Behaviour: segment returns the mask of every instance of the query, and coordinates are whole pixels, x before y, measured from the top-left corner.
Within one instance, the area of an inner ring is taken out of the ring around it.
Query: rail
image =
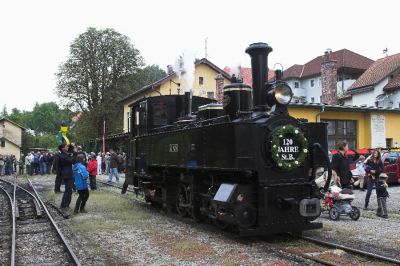
[[[34,186],[29,178],[27,178],[28,181],[30,186],[33,190],[36,196],[47,215],[50,221],[52,226],[56,231],[61,239],[69,255],[73,261],[73,262],[76,266],[80,266],[81,265],[78,258],[76,256],[71,247],[68,243],[66,239],[57,225],[51,215],[46,206],[40,197]]]
[[[12,218],[12,238],[10,260],[10,264],[11,266],[15,266],[15,260],[16,242],[16,223],[15,210],[14,206],[15,202],[10,195],[4,188],[5,187],[0,186],[0,190],[8,197],[10,203]]]
[[[305,236],[297,236],[302,239],[322,245],[331,247],[343,250],[360,255],[380,260],[381,261],[389,262],[394,263],[398,265],[400,265],[400,260],[394,258],[386,257],[385,256],[370,252],[349,247],[339,244],[334,243]]]
[[[22,187],[18,185],[17,184],[17,180],[16,182],[17,176],[15,176],[14,179],[14,183],[8,181],[3,179],[0,179],[0,181],[8,184],[14,186],[14,191],[17,188],[24,191],[26,193],[30,195],[34,200],[33,202],[34,202],[36,213],[36,215],[40,217],[42,214],[42,213],[39,202],[37,198],[37,197],[27,190]],[[15,205],[16,215],[18,218],[18,208],[16,204]],[[14,193],[16,193],[15,191]]]

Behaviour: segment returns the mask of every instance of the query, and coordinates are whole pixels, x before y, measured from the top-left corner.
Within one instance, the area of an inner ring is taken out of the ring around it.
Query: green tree
[[[61,120],[70,121],[71,117],[73,116],[73,112],[67,109],[61,110],[58,105],[54,102],[44,103],[40,104],[36,103],[30,115],[30,120],[27,126],[36,132],[36,134],[45,133],[56,134],[60,130],[60,126]]]
[[[65,107],[73,107],[83,111],[90,111],[107,102],[114,102],[122,96],[122,92],[118,89],[118,82],[122,77],[136,73],[139,67],[143,65],[143,61],[137,49],[130,43],[130,39],[126,36],[119,33],[112,29],[98,30],[94,28],[88,28],[88,30],[77,37],[72,43],[70,47],[70,55],[66,62],[62,63],[56,75],[58,80],[56,91]]]
[[[120,79],[120,85],[125,93],[125,95],[130,93],[152,83],[161,79],[167,76],[167,73],[163,70],[157,65],[150,65],[143,68],[144,69],[139,69],[136,73],[126,76]]]
[[[22,134],[22,145],[21,150],[23,154],[27,154],[28,153],[30,148],[46,148],[52,150],[56,150],[58,145],[58,140],[56,135],[47,133],[45,134],[34,135],[30,132],[25,130]]]
[[[8,113],[6,105],[4,105],[1,113],[0,114],[0,118],[8,118]]]

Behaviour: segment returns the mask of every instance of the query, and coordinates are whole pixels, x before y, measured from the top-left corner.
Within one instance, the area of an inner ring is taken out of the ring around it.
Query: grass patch
[[[137,221],[144,220],[149,218],[149,214],[142,210],[136,206],[132,205],[132,203],[124,199],[119,196],[108,193],[104,193],[99,191],[91,191],[87,205],[87,210],[91,212],[99,213],[103,214],[109,218],[109,219],[118,220],[124,223],[131,221]]]
[[[129,201],[118,196],[106,192],[96,191],[90,191],[90,195],[85,208],[89,212],[86,214],[81,214],[73,215],[71,219],[67,222],[73,227],[81,232],[114,231],[121,230],[121,226],[125,226],[127,227],[135,225],[136,226],[140,224],[145,220],[149,218],[149,214],[132,205]],[[70,206],[74,206],[77,196],[75,192]]]
[[[85,219],[77,219],[77,217],[73,218],[75,219],[71,219],[71,227],[75,229],[82,232],[92,232],[101,230],[102,231],[110,231],[116,228],[117,226],[114,222],[114,224],[106,220],[100,219],[91,218]]]
[[[229,261],[226,261],[222,263],[224,264],[222,265],[227,266],[233,266],[238,265],[233,262]]]
[[[174,245],[174,249],[175,249],[181,252],[188,252],[196,248],[197,246],[197,244],[192,241],[181,241],[183,242],[179,242]]]

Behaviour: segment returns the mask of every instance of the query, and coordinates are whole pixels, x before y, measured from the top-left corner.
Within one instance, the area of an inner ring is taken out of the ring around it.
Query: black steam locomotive
[[[288,114],[287,106],[292,98],[292,92],[289,86],[281,80],[282,75],[281,71],[276,71],[276,81],[267,83],[268,66],[267,61],[272,48],[264,43],[254,43],[245,50],[251,57],[253,87],[236,82],[225,86],[223,90],[223,106],[209,99],[184,95],[172,95],[147,98],[134,103],[131,107],[132,121],[131,127],[132,131],[131,150],[132,165],[127,175],[127,182],[144,191],[146,201],[161,205],[172,211],[177,211],[179,215],[192,217],[196,220],[211,219],[219,226],[236,228],[242,236],[273,234],[283,232],[299,232],[322,227],[321,223],[310,222],[320,215],[319,191],[314,182],[314,169],[322,165],[329,164],[327,153],[327,129],[325,123],[309,123],[304,120],[298,120]]]

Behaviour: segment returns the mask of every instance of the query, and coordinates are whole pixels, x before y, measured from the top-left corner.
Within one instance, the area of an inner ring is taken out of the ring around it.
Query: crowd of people
[[[116,181],[119,182],[119,173],[125,170],[126,155],[123,153],[118,153],[112,149],[106,153],[98,153],[97,155],[93,152],[89,154],[82,150],[80,146],[68,145],[63,143],[58,146],[59,151],[54,155],[53,166],[56,175],[54,193],[60,193],[62,183],[64,183],[65,188],[61,203],[61,209],[69,209],[70,207],[72,192],[76,191],[79,195],[74,208],[74,213],[86,213],[85,205],[89,197],[89,186],[91,190],[96,190],[96,176],[100,174],[109,174],[108,182],[111,182],[113,176],[116,175]]]
[[[386,202],[389,195],[387,188],[388,187],[387,182],[388,177],[386,173],[384,173],[384,166],[380,151],[375,149],[368,160],[363,156],[361,156],[355,151],[355,156],[351,158],[346,155],[349,148],[347,142],[341,142],[338,146],[338,152],[333,156],[331,164],[333,170],[338,177],[338,184],[343,188],[348,188],[352,189],[354,184],[360,185],[361,191],[364,191],[364,179],[367,174],[367,192],[365,198],[364,209],[368,210],[371,195],[374,188],[376,189],[378,207],[376,215],[383,218],[388,218]],[[358,174],[357,173],[358,180],[354,180],[352,172],[350,170],[350,163],[356,162],[356,167]]]
[[[85,205],[89,197],[89,188],[96,191],[96,176],[102,174],[108,175],[107,181],[111,182],[114,176],[119,183],[119,173],[124,172],[126,164],[126,154],[118,152],[112,149],[105,153],[88,153],[82,150],[81,146],[69,145],[63,143],[59,145],[57,153],[34,151],[22,156],[18,161],[15,155],[4,155],[0,154],[0,175],[11,175],[18,172],[21,175],[25,173],[29,175],[44,175],[52,173],[56,175],[54,193],[61,193],[61,187],[63,183],[65,188],[61,203],[61,209],[68,209],[70,205],[73,191],[75,191],[79,194],[74,211],[76,213],[86,213]]]
[[[19,163],[17,160],[15,155],[4,155],[0,154],[0,176],[3,175],[10,175],[16,173]]]

